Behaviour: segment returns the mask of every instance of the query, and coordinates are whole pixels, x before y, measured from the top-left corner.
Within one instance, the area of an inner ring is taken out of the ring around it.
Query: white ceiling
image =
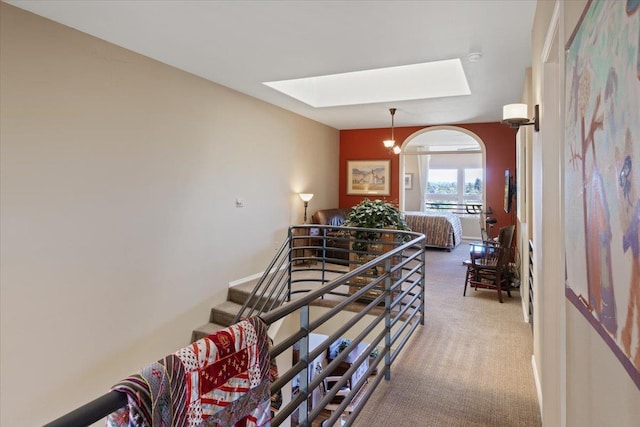
[[[531,62],[530,41],[536,0],[398,1],[264,1],[72,0],[7,0],[6,2],[168,64],[338,129],[390,127],[390,107],[396,108],[395,126],[403,126],[500,121],[502,105],[519,101],[523,90],[525,71]],[[461,57],[472,95],[336,107],[314,108],[265,86],[262,82],[315,76],[418,63]],[[482,52],[482,58],[474,63],[466,57],[470,52]]]

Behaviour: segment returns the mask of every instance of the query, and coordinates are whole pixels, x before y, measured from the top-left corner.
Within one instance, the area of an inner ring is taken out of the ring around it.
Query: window
[[[427,194],[432,201],[455,201],[458,191],[458,171],[455,169],[429,169],[428,173],[427,188]]]
[[[405,189],[403,204],[405,210],[443,209],[459,213],[479,212],[484,200],[484,151],[480,140],[468,131],[448,126],[427,129],[417,134],[403,145],[404,173],[414,173],[414,189]],[[475,204],[475,209],[468,207]]]
[[[464,184],[463,199],[464,203],[482,202],[483,176],[483,172],[482,168],[465,168],[463,172],[464,174]]]
[[[464,209],[460,205],[471,204],[482,204],[483,198],[483,169],[480,165],[481,161],[481,154],[467,154],[456,155],[441,155],[431,154],[429,164],[425,171],[427,176],[424,199],[427,206],[440,203],[445,203],[459,205],[457,210],[454,206],[450,209],[459,212]]]

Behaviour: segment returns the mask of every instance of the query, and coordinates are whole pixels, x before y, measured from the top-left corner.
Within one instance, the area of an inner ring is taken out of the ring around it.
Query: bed
[[[462,225],[458,216],[454,214],[446,212],[434,212],[430,211],[420,212],[410,211],[404,213],[407,224],[413,231],[422,233],[426,236],[425,246],[432,247],[443,248],[450,251],[455,248],[461,243],[462,237]]]

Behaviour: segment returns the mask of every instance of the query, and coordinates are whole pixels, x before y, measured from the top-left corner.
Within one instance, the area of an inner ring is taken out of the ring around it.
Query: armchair
[[[342,226],[351,211],[351,208],[330,208],[316,211],[312,216],[312,223],[314,224],[335,226],[337,228],[329,228],[320,230],[320,237],[324,231],[326,241],[325,257],[338,264],[347,265],[349,262],[349,235],[344,235],[338,227]]]

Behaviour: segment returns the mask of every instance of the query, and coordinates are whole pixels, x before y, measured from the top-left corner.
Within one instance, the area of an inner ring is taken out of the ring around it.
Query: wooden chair
[[[467,287],[471,285],[475,289],[494,289],[498,291],[498,296],[499,302],[503,303],[502,290],[506,291],[509,297],[511,297],[508,271],[508,267],[511,256],[511,247],[515,226],[511,225],[510,226],[502,227],[499,232],[498,241],[487,241],[472,243],[470,253],[470,259],[463,262],[467,268],[463,296],[466,296]]]
[[[482,212],[479,215],[479,219],[481,235],[482,242],[490,240],[489,239],[489,235],[487,231],[486,213]]]

